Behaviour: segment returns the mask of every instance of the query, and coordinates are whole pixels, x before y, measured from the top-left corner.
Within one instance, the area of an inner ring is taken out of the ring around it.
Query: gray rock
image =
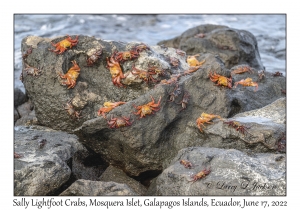
[[[199,53],[211,53],[219,56],[225,64],[225,66],[229,69],[236,65],[243,64],[247,64],[254,68],[256,68],[259,70],[264,69],[263,65],[261,61],[260,56],[257,45],[257,41],[254,35],[248,31],[244,30],[240,30],[220,25],[205,24],[189,29],[183,33],[179,36],[169,40],[165,40],[158,43],[158,45],[164,45],[167,47],[171,47],[180,49],[184,51],[189,55],[193,55]],[[205,35],[204,37],[200,38],[199,34]]]
[[[29,97],[33,102],[37,119],[40,124],[53,128],[76,133],[87,148],[102,156],[104,160],[110,164],[123,169],[125,173],[131,176],[138,176],[144,172],[162,170],[164,161],[174,157],[179,149],[189,146],[190,141],[181,142],[179,137],[187,128],[190,123],[195,131],[193,141],[197,139],[201,141],[211,138],[199,133],[195,125],[196,120],[202,112],[217,114],[227,119],[238,113],[260,108],[282,97],[281,89],[286,85],[285,77],[273,77],[268,71],[263,81],[258,81],[257,69],[253,74],[247,73],[232,76],[233,82],[249,77],[258,82],[258,92],[253,92],[254,87],[239,87],[230,89],[223,87],[217,87],[210,79],[208,75],[213,72],[230,78],[231,71],[226,68],[220,57],[209,53],[202,54],[197,60],[205,62],[199,70],[189,75],[182,74],[177,84],[170,85],[146,83],[131,72],[134,64],[137,69],[145,69],[152,65],[165,69],[165,76],[159,79],[168,79],[176,74],[182,73],[189,69],[185,55],[177,54],[176,49],[172,48],[165,49],[161,46],[151,46],[149,50],[142,51],[137,59],[133,61],[127,61],[121,64],[124,72],[127,76],[122,82],[127,88],[120,88],[113,85],[109,71],[106,67],[106,58],[110,56],[114,50],[123,51],[128,50],[140,43],[126,43],[98,40],[93,37],[79,35],[78,45],[58,56],[47,49],[53,48],[50,42],[56,43],[66,37],[56,38],[52,40],[45,38],[30,36],[23,39],[22,48],[33,47],[32,53],[26,60],[28,65],[41,68],[42,74],[35,77],[23,71],[23,82]],[[56,74],[67,72],[72,65],[72,60],[76,60],[81,69],[75,88],[71,89],[61,85],[61,80]],[[140,106],[151,102],[151,95],[157,104],[161,96],[160,109],[154,114],[141,119],[136,115],[131,113],[138,111],[132,105]],[[123,101],[127,103],[110,111],[106,119],[97,116],[97,112],[106,101]],[[130,117],[131,126],[118,129],[109,128],[107,121],[115,117]],[[100,48],[104,51],[93,67],[87,67],[86,58],[94,51]],[[81,112],[79,120],[72,118],[64,107],[69,100],[75,111]],[[190,96],[186,109],[181,112],[180,102],[187,91]],[[176,57],[179,61],[178,68],[170,64],[170,57]],[[172,97],[172,93],[177,86],[182,90],[177,92],[173,102],[169,102]],[[235,37],[235,33],[226,29],[225,35],[231,34]],[[193,146],[203,145],[196,140]],[[158,75],[152,75],[157,79]]]
[[[20,116],[16,108],[14,108],[14,124],[20,117]]]
[[[20,116],[21,117],[23,117],[29,115],[30,113],[33,109],[33,105],[31,101],[31,100],[28,101],[18,106],[17,109]]]
[[[99,179],[99,181],[111,182],[122,183],[120,184],[125,184],[131,188],[137,195],[145,195],[147,190],[145,186],[144,186],[139,182],[127,176],[123,171],[112,166],[109,166],[101,176]]]
[[[60,194],[60,196],[111,196],[115,195],[120,196],[130,196],[137,195],[132,189],[125,184],[121,184],[113,182],[92,181],[80,179],[80,180],[75,181],[70,187]]]
[[[251,154],[250,155],[234,149],[227,150],[214,148],[196,147],[191,147],[180,150],[169,166],[157,178],[151,185],[147,194],[156,196],[160,195],[165,196],[189,196],[193,195],[202,196],[251,196],[255,195],[260,196],[286,196],[286,156],[282,154],[263,153]],[[194,182],[192,182],[194,175],[205,169],[212,172]],[[180,164],[180,160],[188,160],[193,164],[193,168],[189,169]]]
[[[286,98],[284,97],[285,98],[280,98],[275,101],[272,103],[262,108],[245,112],[241,113],[238,114],[234,116],[235,118],[240,117],[251,118],[249,117],[256,118],[266,118],[270,120],[275,123],[281,123],[286,124]]]
[[[20,126],[16,126],[14,134],[14,152],[20,155],[22,157],[14,159],[14,196],[45,196],[60,188],[70,178],[71,170],[67,163],[76,151],[83,149],[83,146],[78,141],[76,136],[59,131],[55,131],[49,128],[38,126],[32,126],[33,129]]]
[[[84,122],[82,126],[75,130],[75,133],[80,136],[80,139],[84,139],[86,145],[102,155],[110,164],[123,168],[125,172],[131,175],[137,176],[141,173],[150,170],[158,171],[163,169],[162,165],[164,161],[175,156],[178,150],[190,146],[201,146],[205,140],[215,138],[214,134],[209,136],[201,134],[196,126],[196,120],[203,112],[216,114],[225,118],[233,116],[237,113],[262,107],[281,97],[280,86],[285,83],[285,79],[281,77],[277,78],[267,74],[265,80],[259,84],[259,88],[257,92],[253,92],[253,87],[240,88],[240,87],[230,89],[215,86],[209,78],[208,74],[214,69],[218,73],[224,75],[230,75],[230,71],[224,67],[216,57],[210,54],[205,54],[198,59],[201,60],[206,60],[202,68],[189,76],[182,76],[178,83],[181,88],[181,94],[175,98],[176,103],[181,100],[186,90],[190,95],[186,110],[180,111],[181,106],[174,103],[168,102],[171,93],[176,85],[159,85],[155,88],[150,90],[144,95],[119,107],[116,108],[110,112],[111,116],[127,116],[134,111],[133,104],[137,106],[151,102],[150,95],[154,96],[155,103],[162,97],[160,104],[161,109],[153,115],[140,119],[136,115],[131,115],[131,121],[134,121],[131,126],[120,129],[110,129],[105,119],[101,117],[95,118]],[[224,147],[221,136],[216,141],[220,147]],[[232,79],[241,78],[241,75],[235,75]],[[242,142],[241,148],[246,147],[246,143]],[[253,75],[254,79],[259,76]],[[188,133],[188,138],[184,136]]]
[[[17,107],[22,104],[26,102],[27,98],[27,96],[23,92],[22,90],[18,88],[14,88],[14,106]]]

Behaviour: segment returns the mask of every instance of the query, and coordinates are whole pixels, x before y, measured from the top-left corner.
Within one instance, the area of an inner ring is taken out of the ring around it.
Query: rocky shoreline
[[[161,41],[156,46],[149,46],[145,43],[127,43],[97,39],[82,35],[63,36],[52,39],[33,36],[25,37],[22,42],[23,68],[21,78],[27,94],[17,89],[14,93],[14,119],[15,123],[14,142],[14,195],[74,195],[78,196],[121,195],[278,195],[286,195],[286,153],[285,149],[286,115],[286,78],[279,73],[275,74],[265,71],[260,58],[255,37],[247,31],[216,25],[201,25],[185,32],[180,36],[170,40]],[[191,168],[181,164],[183,160],[191,164]],[[202,113],[210,114],[211,118],[205,117]],[[248,77],[251,81],[245,86]]]

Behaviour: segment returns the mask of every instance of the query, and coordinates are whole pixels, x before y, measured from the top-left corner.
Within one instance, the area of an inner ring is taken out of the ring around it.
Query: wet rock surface
[[[170,196],[181,195],[196,195],[213,196],[218,195],[225,196],[244,195],[251,196],[255,195],[260,196],[266,195],[273,196],[282,196],[286,195],[286,156],[281,154],[263,153],[248,154],[234,149],[227,150],[214,148],[202,147],[193,147],[180,150],[169,166],[157,178],[151,185],[147,194],[154,195]],[[207,175],[195,181],[193,176],[206,169],[211,171]],[[189,160],[194,166],[190,169],[186,168],[179,162],[182,160]]]

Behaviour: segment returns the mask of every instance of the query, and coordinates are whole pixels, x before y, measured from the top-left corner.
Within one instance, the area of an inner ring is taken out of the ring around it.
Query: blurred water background
[[[205,15],[199,14],[106,14],[75,14],[77,15],[68,14],[64,15],[60,14],[47,15],[35,14],[14,14],[14,86],[19,88],[24,91],[24,85],[19,81],[22,65],[22,60],[21,43],[22,39],[30,35],[52,38],[59,36],[72,35],[83,35],[92,36],[106,40],[110,40],[126,42],[137,41],[143,42],[151,46],[155,45],[160,41],[170,39],[180,35],[189,28],[204,24],[210,24],[223,25],[237,29],[246,30],[250,32],[256,37],[261,58],[266,71],[274,72],[279,71],[285,75],[286,71],[286,14],[228,14],[224,15],[218,14],[209,14]]]

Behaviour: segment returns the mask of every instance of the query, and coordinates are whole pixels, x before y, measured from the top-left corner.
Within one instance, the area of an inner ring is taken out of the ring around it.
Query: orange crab
[[[112,117],[111,115],[111,119],[108,121],[107,122],[110,128],[117,128],[124,127],[132,125],[133,122],[130,122],[130,117]]]
[[[108,58],[108,57],[106,58],[107,62],[107,64],[106,69],[107,67],[110,71],[112,77],[112,81],[115,86],[120,87],[124,87],[124,86],[121,82],[120,83],[121,79],[125,78],[124,74],[123,73],[119,62],[114,59],[114,55],[112,55],[112,56]]]
[[[251,75],[253,72],[253,68],[247,65],[240,65],[236,66],[232,68],[231,69],[231,75],[240,74],[247,72],[249,72]]]
[[[51,51],[56,53],[57,54],[61,54],[67,50],[67,48],[72,48],[72,47],[77,45],[78,41],[78,34],[74,40],[68,35],[67,34],[67,38],[55,44],[54,45],[51,41],[51,44],[56,48],[55,50],[49,49]]]
[[[118,106],[127,103],[125,102],[121,102],[123,101],[117,102],[112,102],[108,101],[110,102],[106,102],[102,105],[105,107],[100,108],[97,113],[99,117],[101,114],[105,119],[106,117],[105,113],[107,113],[111,111],[113,109]]]
[[[203,169],[203,170],[194,175],[191,176],[193,179],[189,181],[195,182],[199,179],[203,178],[209,174],[210,174],[211,170],[209,169]]]
[[[231,89],[232,87],[232,78],[228,78],[215,73],[211,74],[211,73],[210,71],[209,76],[211,81],[216,82],[218,83],[215,85],[219,86],[223,86],[227,87]]]
[[[63,80],[62,85],[68,85],[68,88],[66,89],[74,88],[76,84],[76,81],[80,73],[80,68],[77,64],[75,60],[70,62],[74,63],[73,64],[73,66],[69,69],[67,73],[63,75],[64,74],[59,73],[60,77],[64,79],[66,79],[66,81],[64,81]]]
[[[138,75],[140,79],[143,79],[147,84],[150,80],[155,83],[156,82],[158,81],[154,79],[152,75],[156,75],[156,73],[152,71],[148,71],[140,70],[136,68],[133,65],[133,70],[130,72],[134,75]]]
[[[129,60],[132,60],[139,57],[139,51],[138,49],[140,48],[135,48],[129,51],[125,51],[121,52],[115,51],[114,54],[114,58],[116,61],[121,63]]]
[[[147,44],[142,43],[141,44],[134,47],[133,49],[139,53],[143,51],[144,50],[150,50],[149,46],[145,45]]]
[[[140,118],[142,118],[153,113],[153,111],[158,111],[160,109],[160,105],[161,97],[160,97],[158,102],[155,104],[154,98],[151,96],[152,101],[144,105],[138,106],[132,105],[138,110],[135,114],[134,112],[135,115],[140,115]]]
[[[247,79],[243,79],[237,82],[235,82],[234,88],[236,88],[238,84],[245,86],[252,86],[256,87],[254,90],[255,93],[258,89],[258,83],[252,81],[252,78],[245,78]]]
[[[209,122],[213,119],[216,118],[223,119],[218,115],[208,114],[203,112],[200,117],[196,120],[197,126],[199,128],[200,132],[204,133],[203,132],[203,131],[201,127],[201,126],[205,127],[204,124],[205,123],[212,124],[212,122]]]
[[[200,62],[195,58],[201,55],[199,54],[195,54],[197,55],[189,56],[187,58],[187,62],[190,67],[201,67],[205,61],[206,60],[204,60]]]
[[[180,164],[181,164],[186,168],[190,169],[193,168],[193,165],[190,161],[186,160],[180,160]]]

